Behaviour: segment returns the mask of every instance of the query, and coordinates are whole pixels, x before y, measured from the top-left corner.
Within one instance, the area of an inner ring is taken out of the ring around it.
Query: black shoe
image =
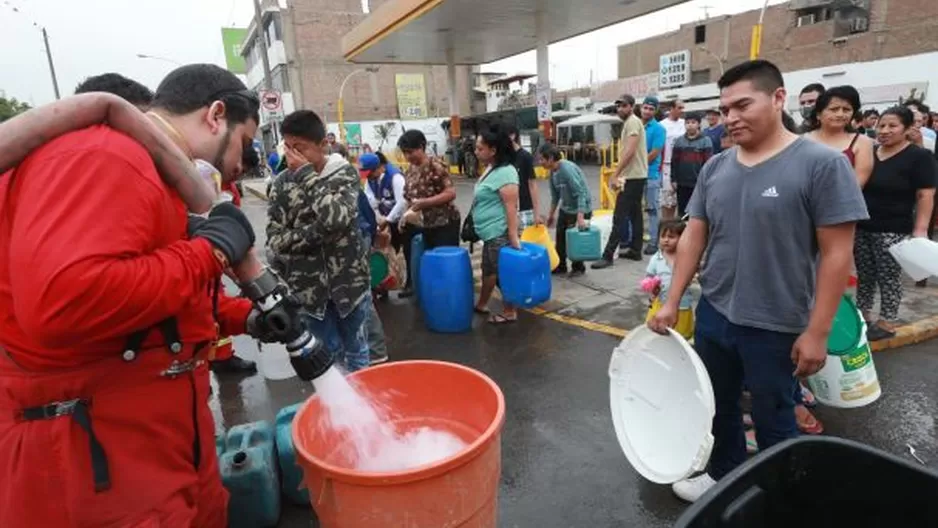
[[[375,365],[387,362],[389,359],[387,353],[381,354],[377,353],[371,349],[369,352],[370,361],[370,365]]]
[[[651,245],[646,245],[643,252],[645,256],[646,255],[650,256],[655,254],[658,250],[657,248]]]
[[[563,275],[568,273],[568,269],[565,267],[559,267],[559,266],[550,273],[553,275]]]
[[[613,266],[613,263],[611,259],[605,259],[605,258],[595,262],[591,266],[592,269],[596,270],[605,269]]]
[[[636,261],[642,261],[643,259],[642,255],[638,252],[631,248],[627,250],[620,253],[619,258],[624,259]]]
[[[570,279],[578,277],[585,275],[586,271],[585,268],[583,269],[573,269],[566,277]]]
[[[408,287],[398,292],[398,299],[406,299],[411,297],[414,295],[414,291],[412,288]]]
[[[225,360],[218,360],[210,362],[210,367],[212,371],[218,374],[240,374],[249,375],[257,372],[257,367],[255,362],[241,358],[235,355],[230,358]]]
[[[895,331],[891,331],[884,328],[876,324],[868,327],[867,333],[867,337],[868,341],[873,342],[892,338],[896,335]]]

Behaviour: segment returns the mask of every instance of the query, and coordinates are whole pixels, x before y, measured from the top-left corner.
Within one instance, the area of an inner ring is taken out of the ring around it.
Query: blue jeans
[[[645,211],[648,216],[649,241],[648,245],[657,249],[659,235],[658,231],[659,227],[659,196],[661,188],[661,178],[655,180],[649,179],[645,191]]]
[[[366,297],[344,318],[340,317],[335,305],[330,301],[327,305],[323,320],[316,319],[311,316],[307,319],[309,331],[318,339],[324,343],[337,365],[344,367],[348,372],[353,372],[369,366],[370,360],[365,325],[368,314],[368,303],[372,301]]]
[[[758,447],[762,450],[799,435],[794,412],[794,392],[797,382],[793,375],[795,366],[791,359],[791,350],[798,335],[777,332],[736,325],[725,318],[705,298],[701,298],[696,311],[695,348],[706,367],[713,386],[716,408],[712,429],[714,441],[708,472],[717,481],[746,460],[746,448],[740,400],[744,382],[752,396],[752,414]]]

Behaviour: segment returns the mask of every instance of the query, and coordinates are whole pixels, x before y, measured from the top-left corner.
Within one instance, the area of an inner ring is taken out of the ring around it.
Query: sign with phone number
[[[424,119],[428,117],[428,111],[425,82],[423,74],[395,74],[395,83],[400,119]]]
[[[688,83],[689,77],[690,61],[691,59],[689,50],[682,51],[659,56],[659,88],[675,88],[684,86]]]

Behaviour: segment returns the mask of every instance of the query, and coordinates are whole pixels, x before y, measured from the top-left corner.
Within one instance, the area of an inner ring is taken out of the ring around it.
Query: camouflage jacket
[[[320,320],[324,317],[328,301],[333,301],[341,318],[345,317],[360,303],[370,290],[370,272],[364,243],[358,225],[358,195],[361,189],[358,171],[340,156],[332,155],[322,172],[318,174],[311,165],[283,173],[273,182],[269,200],[267,234],[272,266],[294,291],[313,316]]]

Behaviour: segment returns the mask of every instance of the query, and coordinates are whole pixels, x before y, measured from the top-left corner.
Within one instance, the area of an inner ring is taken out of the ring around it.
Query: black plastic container
[[[678,519],[675,528],[807,528],[870,527],[899,528],[938,527],[938,472],[860,443],[835,437],[801,437],[772,447],[729,474],[696,502]]]

